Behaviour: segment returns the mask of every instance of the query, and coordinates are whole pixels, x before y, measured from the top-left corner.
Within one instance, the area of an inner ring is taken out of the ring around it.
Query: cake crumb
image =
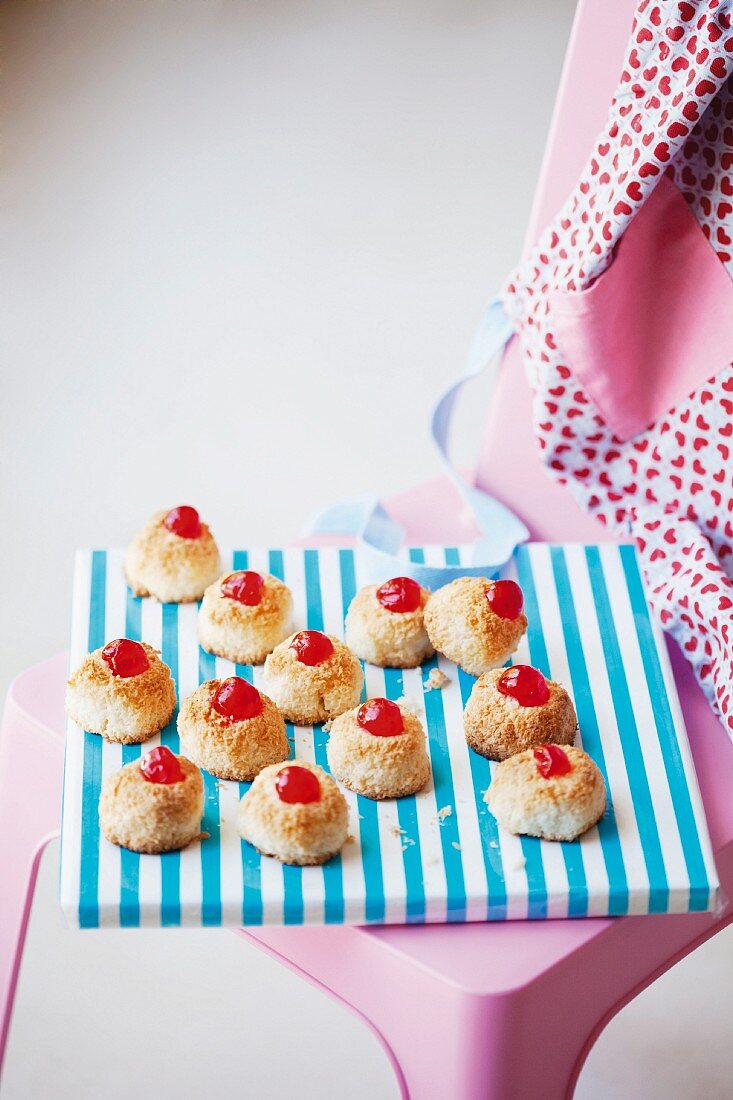
[[[452,847],[458,851],[462,851],[462,847],[460,843],[454,841],[453,843],[452,841]]]
[[[349,834],[346,839],[345,844],[350,844],[355,843],[355,838],[353,835]]]
[[[396,825],[390,826],[390,831],[392,835],[399,838],[401,836],[405,834],[405,830],[400,827]]]
[[[447,805],[440,809],[437,813],[437,817],[441,825],[444,823],[446,819],[452,815],[453,811],[452,806]]]
[[[201,841],[209,839],[211,835],[208,831],[203,831],[199,834],[198,838],[200,842]]]
[[[452,681],[447,675],[438,668],[432,668],[424,684],[424,691],[427,692],[431,690],[441,690]]]
[[[407,696],[403,694],[401,697],[396,700],[397,705],[403,707],[418,717],[420,714],[420,706],[416,699],[411,696]]]
[[[333,718],[329,718],[323,725],[322,728],[325,733],[330,733],[332,726],[333,722]]]
[[[524,869],[526,865],[526,859],[522,856],[520,856],[510,865],[509,870],[512,871],[520,871]]]

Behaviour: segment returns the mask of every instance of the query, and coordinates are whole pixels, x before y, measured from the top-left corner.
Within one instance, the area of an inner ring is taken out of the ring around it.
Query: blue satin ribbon
[[[473,545],[472,564],[468,566],[433,566],[410,561],[400,550],[404,542],[404,531],[389,515],[376,497],[371,496],[336,504],[319,513],[308,525],[307,534],[352,534],[356,536],[360,573],[366,583],[378,583],[394,575],[409,575],[426,587],[434,589],[459,576],[469,575],[492,576],[510,559],[518,545],[530,538],[527,528],[513,512],[488,494],[466,482],[451,463],[448,451],[449,431],[456,398],[464,384],[480,375],[513,335],[512,327],[504,312],[501,301],[497,297],[486,309],[472,343],[464,373],[439,397],[431,413],[431,434],[442,464],[470,510],[482,535]]]

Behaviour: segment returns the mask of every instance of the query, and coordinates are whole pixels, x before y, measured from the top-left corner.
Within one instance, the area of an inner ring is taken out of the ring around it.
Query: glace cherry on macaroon
[[[144,648],[140,643],[127,639],[117,639],[108,643],[102,650],[102,657],[112,673],[116,676],[122,678],[130,678],[144,673],[150,666],[148,657]]]
[[[333,644],[326,634],[317,630],[304,630],[295,635],[289,646],[294,651],[299,662],[308,666],[315,666],[327,660],[334,652]]]
[[[242,570],[230,574],[221,584],[221,595],[227,597],[247,606],[257,606],[261,602],[265,582],[261,574],[254,571]]]
[[[421,598],[421,592],[420,585],[410,577],[395,577],[385,582],[377,589],[376,594],[377,599],[386,610],[395,613],[408,613],[414,611],[420,606]]]
[[[260,693],[252,684],[240,677],[234,676],[222,680],[214,692],[211,699],[211,707],[221,716],[231,721],[241,721],[253,718],[262,713],[263,703]]]
[[[534,756],[539,773],[546,779],[559,775],[567,774],[573,769],[569,758],[565,752],[560,746],[553,744],[545,744],[535,747]]]
[[[184,780],[185,776],[178,759],[167,746],[159,746],[149,751],[140,761],[140,772],[147,781],[152,783],[170,785]]]
[[[550,694],[546,679],[539,670],[531,666],[518,664],[510,667],[499,677],[496,685],[499,692],[516,700],[522,707],[534,707],[543,705],[548,701]]]
[[[275,780],[275,789],[281,801],[291,804],[308,804],[319,800],[321,795],[320,783],[316,775],[308,769],[292,765],[282,769],[278,774]]]
[[[404,732],[404,721],[399,706],[395,703],[385,698],[373,698],[361,705],[357,714],[357,724],[374,736],[385,737],[396,736]]]
[[[175,508],[168,512],[162,521],[167,530],[181,538],[190,539],[197,539],[201,533],[201,524],[199,514],[194,507],[183,505]]]
[[[487,589],[486,596],[487,601],[493,612],[502,619],[515,620],[521,614],[524,604],[522,589],[514,580],[500,580],[495,582]]]

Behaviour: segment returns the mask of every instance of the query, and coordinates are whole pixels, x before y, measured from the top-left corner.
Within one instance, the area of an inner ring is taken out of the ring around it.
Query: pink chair
[[[646,985],[733,919],[732,905],[721,914],[445,926],[284,928],[245,930],[239,932],[354,1010],[376,1032],[394,1066],[403,1094],[416,1100],[441,1096],[470,1100],[481,1096],[551,1100],[570,1095],[588,1050],[608,1020]],[[63,749],[63,693],[67,661],[62,655],[20,674],[8,694],[0,743],[0,959],[0,1058],[4,1047],[38,864],[45,844],[58,833]],[[570,188],[602,120],[622,56],[632,13],[631,0],[610,7],[604,0],[581,0],[555,115],[529,235],[555,211]],[[537,459],[530,426],[530,397],[516,353],[510,348],[501,376],[494,408],[479,465],[476,481],[521,512],[536,538],[597,541],[605,535],[543,471]],[[733,753],[681,657],[672,655],[724,895],[733,894]],[[391,500],[390,509],[414,542],[461,542],[473,535],[452,488],[442,480]],[[29,788],[21,769],[32,757],[35,783]]]

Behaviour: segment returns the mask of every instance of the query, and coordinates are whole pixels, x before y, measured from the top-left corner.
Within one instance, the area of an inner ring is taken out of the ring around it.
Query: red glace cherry
[[[258,572],[244,570],[232,573],[223,581],[220,589],[222,595],[247,606],[257,606],[261,602],[264,585],[264,579]]]
[[[306,804],[318,801],[321,796],[320,784],[317,776],[309,770],[296,765],[292,765],[282,769],[278,774],[275,780],[276,791],[281,801],[291,804],[298,803]]]
[[[554,776],[568,774],[572,769],[572,765],[566,753],[560,746],[553,744],[545,744],[536,747],[533,752],[539,773],[546,779]]]
[[[211,697],[211,708],[223,717],[231,721],[241,721],[255,717],[263,711],[263,702],[259,691],[247,681],[237,676],[233,676],[221,681]]]
[[[522,589],[514,580],[499,580],[491,585],[486,592],[486,597],[490,607],[495,614],[503,619],[512,620],[516,619],[522,612],[524,603]]]
[[[549,698],[549,689],[544,676],[540,671],[531,666],[525,665],[514,665],[506,670],[497,681],[497,689],[503,694],[513,698],[521,705],[525,707],[534,707],[543,705]]]
[[[357,724],[374,736],[385,737],[395,736],[404,732],[404,722],[402,714],[397,704],[385,698],[375,698],[367,701],[360,707],[357,716]]]
[[[102,650],[102,657],[113,674],[121,678],[130,678],[144,673],[149,667],[149,660],[144,648],[140,643],[127,639],[119,639],[109,642]]]
[[[298,661],[308,666],[315,666],[327,660],[334,653],[334,647],[327,635],[317,630],[304,630],[295,635],[289,647],[295,651]]]
[[[140,772],[147,781],[156,784],[173,784],[184,780],[185,776],[178,759],[166,746],[160,746],[150,750],[140,761]]]
[[[195,508],[183,505],[175,508],[168,512],[162,521],[164,526],[172,533],[182,538],[189,539],[197,539],[201,533],[201,524],[199,514]]]
[[[414,611],[420,606],[421,598],[421,592],[420,585],[410,577],[395,577],[383,583],[376,591],[376,596],[381,605],[390,612],[397,613],[406,613]]]

